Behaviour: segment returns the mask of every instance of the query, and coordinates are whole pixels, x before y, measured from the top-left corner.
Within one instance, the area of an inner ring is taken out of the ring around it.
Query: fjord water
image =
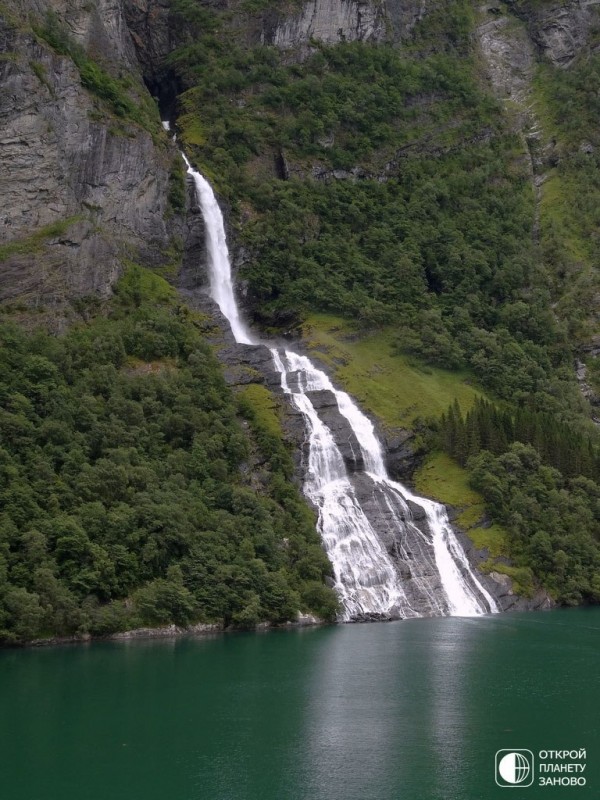
[[[600,608],[462,618],[444,617],[393,622],[162,641],[108,643],[0,652],[0,796],[9,800],[485,800],[555,798],[592,799],[600,797]],[[558,749],[587,747],[586,789],[514,788],[508,793],[494,784],[494,754],[500,748]]]
[[[342,603],[341,619],[347,621],[364,617],[408,617],[438,615],[470,616],[498,611],[497,605],[473,571],[449,523],[444,506],[410,495],[403,486],[390,480],[386,470],[381,447],[372,424],[347,394],[335,389],[324,372],[316,368],[310,359],[286,349],[281,352],[272,346],[271,351],[275,367],[281,375],[282,388],[304,418],[309,438],[309,460],[304,490],[318,512],[318,529],[333,568],[336,591]],[[247,345],[259,344],[241,318],[235,296],[223,217],[210,183],[193,166],[182,152],[189,176],[193,179],[205,226],[210,293],[229,323],[236,342]],[[332,433],[320,418],[309,396],[310,391],[330,391],[336,399],[339,412],[348,422],[361,451],[365,474],[372,487],[370,492],[387,516],[404,571],[410,575],[410,598],[399,570],[393,562],[360,502]],[[425,532],[415,524],[406,498],[424,508],[427,523]],[[162,124],[169,130],[168,122]]]

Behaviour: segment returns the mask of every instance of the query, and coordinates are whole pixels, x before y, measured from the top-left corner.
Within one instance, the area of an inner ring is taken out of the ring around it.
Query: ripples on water
[[[540,748],[587,747],[589,791],[573,790],[573,798],[598,797],[599,736],[598,731],[600,610],[579,609],[532,614],[499,615],[472,619],[446,618],[256,634],[233,634],[210,639],[187,639],[0,652],[0,752],[2,756],[2,793],[9,800],[269,800],[485,800],[505,797],[494,783],[494,752],[501,748]],[[522,798],[546,797],[549,790],[532,788]],[[509,796],[521,800],[521,789]]]

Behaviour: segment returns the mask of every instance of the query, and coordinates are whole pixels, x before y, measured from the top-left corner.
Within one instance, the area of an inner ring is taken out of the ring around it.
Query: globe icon
[[[508,784],[517,785],[526,781],[530,774],[530,764],[528,759],[523,753],[515,752],[510,752],[501,759],[498,765],[498,771],[503,780]]]

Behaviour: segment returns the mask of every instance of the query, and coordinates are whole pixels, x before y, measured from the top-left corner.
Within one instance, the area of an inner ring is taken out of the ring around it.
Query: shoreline
[[[230,626],[226,627],[221,623],[197,623],[184,627],[171,624],[155,628],[149,627],[141,627],[106,635],[78,634],[67,636],[54,636],[30,640],[23,642],[12,642],[0,644],[0,649],[11,649],[38,648],[74,644],[88,644],[96,642],[114,642],[158,639],[181,638],[188,636],[213,636],[221,634],[251,631],[250,632],[322,626],[335,623],[329,623],[310,614],[300,614],[297,620],[279,624],[272,623],[267,621],[259,623],[253,628],[248,629]]]

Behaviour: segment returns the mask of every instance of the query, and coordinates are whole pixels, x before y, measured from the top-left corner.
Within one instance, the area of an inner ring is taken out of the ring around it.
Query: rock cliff
[[[44,36],[48,22],[46,3],[13,3],[0,6],[0,144],[3,161],[0,190],[3,201],[0,216],[0,302],[38,308],[64,308],[74,300],[90,295],[106,295],[127,260],[154,266],[164,263],[176,226],[166,218],[170,167],[175,153],[161,130],[158,114],[141,79],[134,47],[119,3],[51,3],[52,25],[64,37],[65,47],[54,47]],[[123,92],[121,114],[114,112],[119,110],[117,90]],[[64,50],[71,47],[77,58]]]
[[[588,44],[598,25],[599,0],[571,0],[565,3],[526,3],[517,1],[509,5],[519,17],[526,21],[528,30],[532,40],[537,46],[541,54],[557,66],[568,67]]]
[[[137,260],[147,265],[177,267],[180,259],[174,244],[187,238],[192,245],[202,239],[168,207],[169,175],[176,153],[162,130],[147,86],[169,111],[179,88],[165,61],[172,49],[189,37],[168,0],[106,0],[93,4],[55,0],[10,0],[0,5],[0,117],[3,166],[0,182],[3,204],[0,214],[1,245],[0,302],[39,309],[65,307],[76,298],[107,294],[126,262]],[[522,109],[520,130],[535,141],[537,130],[529,94],[535,58],[543,57],[566,68],[589,41],[598,18],[598,0],[540,5],[517,0],[513,3],[483,6],[479,37],[490,79],[501,96]],[[370,2],[366,0],[312,0],[306,3],[270,8],[251,14],[234,1],[232,28],[256,43],[271,44],[300,58],[318,42],[329,44],[345,41],[406,41],[421,18],[440,10],[437,0]],[[70,43],[85,55],[85,64],[43,34],[50,15]],[[532,178],[541,184],[544,172],[532,164]]]
[[[386,23],[385,10],[382,4],[349,0],[311,0],[297,13],[290,16],[280,16],[265,26],[263,42],[285,49],[305,46],[313,40],[327,44],[333,44],[345,41],[382,41],[386,36]]]

